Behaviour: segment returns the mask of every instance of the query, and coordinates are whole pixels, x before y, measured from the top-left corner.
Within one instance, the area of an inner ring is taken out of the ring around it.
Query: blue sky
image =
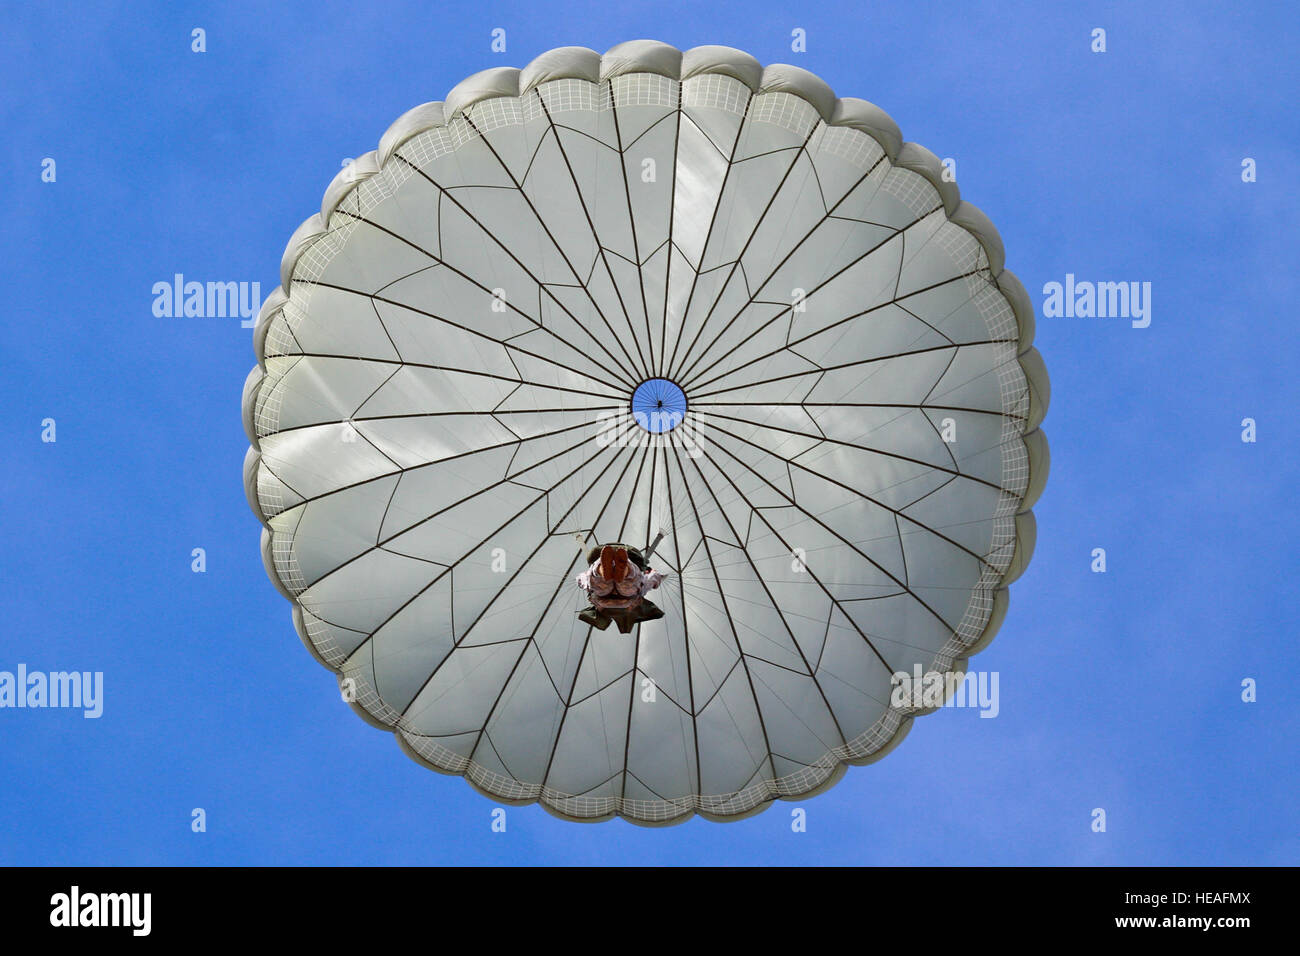
[[[37,4],[7,7],[0,25],[5,203],[0,281],[8,316],[0,326],[5,619],[0,669],[103,671],[104,716],[93,721],[72,710],[0,710],[0,864],[1296,864],[1300,859],[1296,604],[1297,346],[1297,9],[1292,3],[795,4],[759,0],[747,4],[591,3]],[[506,833],[491,832],[491,803],[459,779],[424,771],[339,701],[334,676],[309,658],[259,560],[258,525],[243,496],[240,388],[255,358],[239,319],[154,317],[152,286],[173,276],[277,285],[282,248],[345,159],[372,149],[393,118],[488,66],[519,66],[557,45],[609,46],[644,36],[678,45],[723,44],[815,71],[841,95],[865,97],[891,113],[907,138],[956,161],[961,194],[990,215],[1031,298],[1063,278],[1152,283],[1152,322],[1038,316],[1037,343],[1051,375],[1051,480],[1037,507],[1038,547],[996,641],[971,667],[1000,673],[1000,715],[950,708],[923,719],[885,761],[852,770],[830,793],[726,826],[697,819],[668,830],[563,823],[536,807],[509,809]],[[207,30],[207,53],[189,52],[193,27]],[[807,833],[791,832],[792,807],[807,809]],[[1093,28],[1107,30],[1107,53],[1089,51]],[[1242,679],[1258,681],[1258,702],[1241,702]],[[508,31],[504,55],[488,48],[495,27]],[[1258,182],[1241,182],[1243,158],[1257,161]],[[207,811],[207,832],[190,832],[194,807]],[[190,570],[194,547],[206,549],[207,573]],[[793,29],[807,31],[807,53],[790,51]],[[1258,442],[1240,440],[1245,417],[1257,421]],[[1097,547],[1107,551],[1107,573],[1089,570]],[[1090,829],[1095,807],[1107,810],[1107,832]],[[41,442],[44,418],[56,420],[57,442]],[[57,181],[41,181],[44,158],[56,160]]]

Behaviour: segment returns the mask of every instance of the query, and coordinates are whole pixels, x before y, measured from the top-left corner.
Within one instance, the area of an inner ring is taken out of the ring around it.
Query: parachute
[[[632,41],[602,54],[578,47],[550,50],[522,69],[488,69],[405,115],[327,187],[321,209],[294,232],[253,334],[258,361],[245,386],[242,412],[251,443],[243,475],[271,582],[292,602],[294,627],[312,656],[337,674],[345,700],[425,767],[463,777],[498,803],[539,803],[564,819],[670,825],[694,815],[730,821],[830,788],[851,765],[881,759],[937,701],[893,697],[901,673],[958,673],[995,635],[1036,540],[1032,508],[1047,478],[1047,372],[1033,344],[1033,310],[989,219],[962,198],[935,155],[903,138],[881,108],[835,94],[814,74],[717,45],[682,51],[655,41]],[[654,597],[666,614],[623,633],[596,630],[576,618],[586,599],[573,582],[591,548],[610,541],[649,551],[666,578]]]

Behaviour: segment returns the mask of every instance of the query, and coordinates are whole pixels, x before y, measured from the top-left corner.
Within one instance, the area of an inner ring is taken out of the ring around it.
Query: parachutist
[[[591,550],[588,554],[589,568],[576,577],[577,585],[587,591],[591,605],[578,614],[579,619],[601,630],[607,629],[611,621],[616,622],[621,633],[630,633],[633,624],[662,618],[665,612],[643,596],[662,582],[664,574],[646,566],[646,560],[638,549],[622,544],[608,544]]]

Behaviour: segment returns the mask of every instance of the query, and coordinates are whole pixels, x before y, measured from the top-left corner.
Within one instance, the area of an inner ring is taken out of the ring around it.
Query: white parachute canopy
[[[579,47],[550,51],[523,69],[490,69],[398,119],[374,151],[343,170],[285,250],[281,285],[260,314],[243,413],[252,442],[244,474],[271,579],[293,603],[297,632],[367,720],[392,731],[410,756],[506,802],[536,802],[569,819],[675,823],[695,813],[730,820],[831,786],[850,764],[879,759],[935,700],[890,701],[896,672],[956,671],[993,637],[1034,544],[1033,505],[1047,476],[1047,374],[1033,345],[1032,309],[986,216],[961,199],[933,153],[907,142],[879,107],[836,96],[813,74],[719,46],[688,50],[637,40],[600,55]],[[617,541],[643,548],[659,538],[651,563],[668,577],[651,596],[667,613],[627,634],[592,629],[575,615],[588,601],[574,581],[591,546]]]

